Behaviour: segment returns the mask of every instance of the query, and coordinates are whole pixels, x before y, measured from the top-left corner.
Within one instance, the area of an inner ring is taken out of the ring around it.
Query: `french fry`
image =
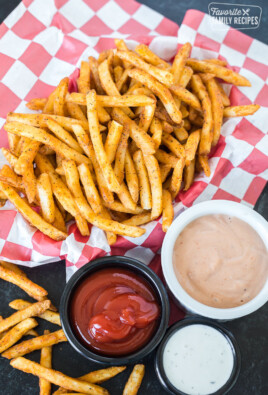
[[[4,267],[4,268],[14,272],[18,275],[22,276],[27,277],[24,271],[20,269],[18,265],[12,263],[7,261],[1,261],[0,259],[0,266]]]
[[[125,206],[120,202],[116,200],[115,200],[111,203],[107,203],[103,201],[103,205],[111,210],[116,211],[120,213],[139,214],[144,212],[144,210],[142,207],[136,206],[135,209],[132,209],[128,208]]]
[[[113,120],[112,120],[110,125],[108,129],[108,132],[104,147],[107,157],[108,161],[111,163],[114,161],[118,145],[122,134],[123,128],[119,123]]]
[[[97,189],[95,185],[90,171],[88,166],[87,166],[83,164],[78,167],[78,170],[82,184],[83,184],[88,203],[89,203],[94,213],[99,214],[102,212],[102,205],[100,197]]]
[[[39,301],[40,301],[44,300],[47,296],[47,292],[45,289],[34,283],[26,277],[26,275],[21,273],[20,269],[17,273],[9,267],[5,267],[5,263],[1,261],[0,268],[0,278],[1,278],[6,281],[12,283],[16,285],[22,289],[30,296]]]
[[[61,326],[60,317],[58,312],[52,311],[48,309],[49,310],[44,311],[44,312],[37,315],[38,317],[43,319],[56,325]],[[11,301],[9,304],[10,307],[16,310],[22,310],[32,305],[32,303],[21,299],[18,299]]]
[[[174,83],[174,79],[172,74],[167,70],[165,69],[161,69],[145,62],[141,57],[133,52],[124,50],[125,51],[117,51],[117,55],[118,55],[120,59],[124,60],[136,67],[146,72],[155,78],[163,84],[169,86]]]
[[[103,90],[99,76],[98,66],[99,66],[98,62],[94,57],[90,56],[88,59],[90,67],[91,72],[93,77],[93,79],[97,93],[100,95],[101,95],[105,94],[104,90]]]
[[[2,355],[4,358],[11,359],[23,356],[33,351],[57,344],[60,342],[65,342],[67,340],[62,329],[51,333],[26,340],[12,347],[5,351]]]
[[[41,349],[40,364],[42,366],[48,368],[52,368],[52,346],[46,346]],[[40,395],[50,395],[51,393],[51,383],[48,381],[42,378],[39,379]],[[43,335],[49,334],[49,330],[45,330]]]
[[[134,140],[138,147],[146,154],[153,154],[155,151],[154,144],[151,138],[144,130],[139,128],[134,121],[131,120],[122,110],[118,108],[114,108],[112,112],[112,116],[114,120],[121,124],[125,127],[129,127],[128,128],[130,135],[130,137]]]
[[[132,198],[130,193],[125,183],[123,181],[121,185],[121,190],[118,196],[123,205],[128,209],[133,210],[135,210],[136,206],[136,204]]]
[[[47,102],[47,98],[35,98],[33,99],[32,99],[26,104],[27,108],[32,109],[30,110],[40,111],[38,110],[43,111],[44,108]]]
[[[214,58],[210,59],[204,59],[204,61],[216,64],[222,66],[226,66],[227,64],[227,62],[219,59],[215,59]]]
[[[67,187],[58,175],[57,175],[54,171],[49,173],[50,180],[52,188],[53,193],[58,200],[62,205],[64,209],[68,212],[74,217],[75,217],[80,214],[75,201],[71,193]]]
[[[56,92],[56,88],[49,96],[47,101],[43,109],[43,113],[46,114],[53,114],[54,112],[54,103]]]
[[[180,144],[178,140],[169,134],[165,132],[163,132],[162,137],[162,142],[172,153],[178,157],[183,157],[185,156],[185,152],[184,147]]]
[[[174,199],[178,194],[180,190],[182,180],[183,176],[183,171],[185,162],[184,158],[179,158],[175,167],[172,174],[170,186],[170,191],[172,199]]]
[[[186,131],[184,127],[174,127],[173,130],[174,134],[179,142],[185,142],[186,139],[187,141],[188,136],[188,132]]]
[[[123,391],[123,395],[136,395],[141,385],[141,383],[145,373],[145,366],[141,364],[136,364],[138,365],[135,365],[131,374],[127,382]]]
[[[125,160],[126,152],[128,144],[129,132],[127,124],[123,127],[123,131],[119,142],[115,156],[114,171],[116,177],[120,184],[122,184],[124,178]]]
[[[244,77],[237,73],[227,68],[210,62],[193,59],[188,59],[187,61],[187,65],[189,66],[195,71],[199,72],[215,74],[216,77],[220,78],[225,81],[234,85],[243,86],[251,86],[250,82]]]
[[[93,146],[95,151],[96,157],[102,170],[105,180],[110,190],[114,192],[120,192],[120,184],[117,179],[109,161],[108,161],[101,137],[99,127],[96,108],[96,92],[92,90],[87,95],[87,110],[89,125],[90,134]]]
[[[170,69],[170,65],[166,62],[160,58],[155,54],[144,44],[140,44],[135,47],[135,52],[137,52],[146,62],[150,63],[155,66],[159,67],[163,69]]]
[[[200,134],[201,130],[199,129],[190,134],[185,145],[185,164],[188,166],[190,163],[195,157],[200,139]]]
[[[198,110],[201,110],[201,106],[199,101],[196,95],[193,94],[193,93],[179,85],[172,85],[170,88],[173,93],[178,96],[178,98],[194,108]]]
[[[139,150],[137,151],[136,151],[133,157],[134,162],[139,181],[140,191],[140,197],[141,207],[146,210],[150,210],[152,207],[152,197],[149,178],[147,169],[145,165],[144,158],[141,151]]]
[[[151,212],[145,212],[143,213],[134,215],[130,218],[126,220],[125,219],[122,223],[126,225],[137,226],[145,224],[152,221],[152,217]]]
[[[29,203],[33,203],[35,199],[37,191],[37,181],[34,173],[34,169],[32,164],[26,168],[24,173],[22,177],[25,190]]]
[[[40,314],[50,308],[51,303],[48,299],[43,301],[37,302],[26,308],[20,311],[16,312],[2,321],[0,323],[0,333],[1,333],[10,328],[14,326],[23,320]]]
[[[4,352],[16,343],[30,330],[38,325],[37,321],[32,318],[28,318],[20,322],[7,332],[0,340],[0,353]]]
[[[233,117],[244,116],[253,115],[260,107],[259,105],[255,104],[250,104],[252,105],[237,106],[225,107],[223,111],[223,116],[226,117]]]
[[[127,185],[132,198],[135,203],[137,203],[139,198],[139,183],[137,174],[134,163],[128,149],[126,150],[125,159],[125,176]]]
[[[0,171],[0,180],[20,190],[24,190],[25,187],[23,182],[22,177],[17,176],[14,172],[8,165],[4,165]]]
[[[122,75],[124,71],[123,66],[122,68],[119,64],[118,66],[114,67],[114,77],[116,84],[118,81],[119,79],[120,81],[120,78]],[[120,92],[120,89],[119,90]]]
[[[167,164],[163,164],[161,165],[160,163],[159,167],[160,167],[161,180],[162,184],[165,182],[172,168],[173,167]]]
[[[58,86],[55,91],[54,102],[54,114],[57,115],[64,116],[64,108],[65,98],[66,94],[68,91],[69,78],[65,78],[61,80]]]
[[[13,155],[18,156],[19,156],[20,153],[19,148],[19,143],[21,138],[20,137],[15,135],[11,133],[7,133],[8,141],[10,150]]]
[[[52,189],[49,176],[47,173],[42,173],[38,179],[37,182],[37,188],[38,198],[40,202],[42,213],[43,216],[46,221],[50,223],[53,223],[55,219],[55,202],[54,202]]]
[[[213,125],[212,112],[211,101],[209,97],[208,93],[199,76],[195,74],[192,77],[191,81],[193,90],[197,95],[202,103],[202,107],[204,115],[204,121],[201,133],[199,148],[199,154],[205,155],[209,153],[211,148],[212,136],[212,129]]]
[[[52,119],[48,119],[47,122],[47,126],[58,139],[65,143],[70,147],[80,153],[84,153],[82,149],[77,142],[70,134],[69,132],[68,132],[63,128],[56,122]]]
[[[64,218],[62,214],[56,205],[55,206],[55,217],[54,221],[52,225],[59,230],[65,233],[67,233],[67,230],[65,224]]]
[[[199,155],[198,158],[198,160],[202,168],[203,169],[206,176],[206,177],[210,177],[211,172],[210,169],[208,161],[208,157],[203,155]]]
[[[128,75],[136,80],[140,82],[151,90],[157,96],[158,96],[161,101],[165,107],[172,120],[176,123],[180,123],[182,119],[181,113],[178,109],[170,91],[169,91],[167,87],[162,84],[149,74],[146,72],[139,69],[128,69]]]
[[[177,164],[178,158],[160,149],[158,149],[155,154],[156,159],[161,163],[169,165],[174,168]]]
[[[6,159],[10,164],[12,167],[13,168],[14,168],[18,160],[18,158],[14,155],[7,149],[5,148],[1,148],[2,153]],[[13,133],[9,133],[7,134],[11,134]]]
[[[10,131],[15,134],[22,135],[26,137],[31,138],[44,144],[46,144],[56,152],[65,157],[69,159],[72,159],[79,163],[88,163],[89,159],[75,150],[71,148],[67,145],[48,133],[44,129],[40,129],[29,125],[23,124],[19,122],[11,122],[4,125],[5,130]]]
[[[86,93],[89,91],[90,87],[90,66],[88,62],[84,61],[81,62],[80,70],[80,74],[78,79],[77,80],[78,92],[85,93]]]
[[[193,159],[189,165],[185,166],[184,173],[184,191],[186,191],[189,189],[192,184],[194,180],[195,166],[195,159]]]
[[[222,100],[222,96],[214,77],[206,82],[206,87],[211,101],[212,111],[213,125],[213,129],[212,146],[215,146],[219,140],[221,129],[223,118],[223,114],[224,108]]]
[[[140,128],[147,132],[151,124],[152,120],[154,116],[156,105],[156,100],[155,103],[151,105],[144,106],[141,111],[140,115],[139,126]]]
[[[127,69],[125,69],[120,77],[116,83],[116,86],[119,92],[121,92],[127,81],[129,77],[127,71]]]
[[[88,122],[87,121],[87,119],[85,116],[83,111],[79,105],[74,102],[70,102],[66,100],[66,107],[71,118],[73,118],[81,121],[84,123]],[[67,100],[67,96],[66,94],[66,98]]]
[[[165,189],[163,189],[163,211],[162,226],[162,230],[166,233],[168,229],[171,225],[174,217],[174,212],[172,203],[172,199],[171,195],[169,191]]]
[[[162,124],[159,119],[154,116],[150,125],[150,131],[152,135],[152,139],[154,143],[155,147],[155,149],[158,149],[161,143],[162,137],[162,133],[163,129]]]
[[[79,213],[75,218],[76,224],[82,236],[89,236],[90,234],[90,233],[87,222]]]
[[[187,42],[181,47],[175,57],[171,68],[171,72],[173,73],[175,83],[179,83],[182,73],[184,67],[186,63],[186,61],[190,54],[192,46],[189,42]]]
[[[15,190],[15,189],[7,185],[0,181],[0,189],[4,192],[6,196],[14,205],[27,221],[29,221],[32,225],[51,238],[55,240],[64,240],[67,236],[67,234],[57,229],[48,223],[39,216],[19,195]]]
[[[144,160],[147,170],[151,187],[152,199],[152,209],[151,214],[152,220],[160,216],[162,212],[162,188],[161,175],[159,166],[158,162],[154,156],[152,155],[144,155]]]
[[[34,160],[35,156],[39,149],[40,144],[38,141],[30,140],[26,138],[24,138],[23,149],[21,154],[18,159],[14,169],[17,174],[22,175],[26,172],[29,166],[31,166]]]
[[[230,106],[230,100],[223,88],[221,84],[216,80],[216,83],[221,94],[222,102],[225,108],[226,107]]]
[[[106,234],[107,240],[109,245],[112,245],[116,243],[117,237],[115,233],[113,232],[106,232]],[[101,216],[106,219],[110,220],[112,219],[110,214],[106,207],[102,207]]]
[[[22,371],[26,372],[47,380],[55,385],[62,386],[67,389],[74,391],[79,391],[82,393],[92,395],[109,395],[108,391],[94,384],[88,383],[88,382],[71,378],[65,375],[60,372],[47,368],[43,367],[39,364],[26,359],[22,357],[14,358],[10,363],[11,366]]]
[[[99,384],[104,382],[114,377],[124,371],[127,368],[124,366],[114,366],[107,368],[94,371],[79,377],[78,379],[84,381],[96,384]],[[62,393],[66,393],[67,390],[62,387],[61,387],[52,395],[57,395]],[[69,395],[71,395],[69,392],[68,390]]]

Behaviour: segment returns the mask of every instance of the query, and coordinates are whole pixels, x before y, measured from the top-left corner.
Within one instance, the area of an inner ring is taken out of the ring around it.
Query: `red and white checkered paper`
[[[26,108],[25,103],[32,98],[48,96],[62,78],[71,75],[80,64],[81,60],[86,60],[89,55],[97,56],[99,52],[114,46],[114,37],[124,38],[131,49],[139,42],[147,43],[151,49],[166,60],[172,59],[180,44],[189,41],[193,46],[192,56],[199,58],[218,57],[226,59],[235,71],[239,71],[251,81],[252,87],[232,87],[230,94],[232,105],[258,103],[263,107],[251,117],[229,119],[224,122],[221,138],[210,159],[211,175],[209,179],[202,174],[198,176],[189,191],[180,193],[175,204],[175,216],[195,203],[211,199],[228,199],[243,203],[253,207],[266,183],[268,173],[267,169],[268,141],[268,88],[267,84],[268,70],[268,50],[266,45],[224,25],[220,30],[212,30],[209,16],[195,10],[188,10],[178,33],[178,25],[145,6],[131,0],[24,0],[9,16],[0,27],[0,98],[0,126],[3,126],[8,111],[32,112]],[[146,225],[146,234],[138,239],[120,237],[114,246],[109,246],[102,230],[93,227],[89,238],[81,236],[75,224],[69,225],[69,236],[65,241],[55,242],[27,224],[8,201],[0,211],[0,258],[30,267],[66,258],[67,278],[88,261],[101,256],[118,254],[137,258],[149,265],[160,275],[161,269],[159,254],[164,236],[161,227],[161,218]],[[0,146],[8,146],[6,132],[2,128],[0,136]],[[4,164],[4,158],[0,155],[0,165]],[[225,83],[225,89],[229,92],[230,86]]]

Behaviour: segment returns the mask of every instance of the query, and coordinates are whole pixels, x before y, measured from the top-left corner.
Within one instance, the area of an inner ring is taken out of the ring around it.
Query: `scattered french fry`
[[[52,346],[46,346],[41,349],[40,365],[47,368],[52,368]],[[51,393],[51,383],[48,381],[42,378],[39,379],[40,395],[50,395]],[[45,330],[43,335],[45,335],[49,334],[49,330]]]
[[[145,372],[145,366],[141,364],[136,364],[138,365],[135,365],[131,374],[127,382],[123,391],[123,395],[135,395],[137,394],[144,376]]]
[[[37,315],[38,317],[50,322],[59,326],[61,326],[60,317],[59,313],[52,311],[48,309],[49,310],[44,311],[44,312]],[[21,299],[18,299],[11,301],[9,304],[10,307],[16,310],[22,310],[32,305],[32,303]]]
[[[1,338],[0,343],[0,353],[1,353],[8,349],[12,346],[18,341],[33,328],[37,326],[38,324],[36,320],[32,318],[28,318],[20,322],[11,329]]]

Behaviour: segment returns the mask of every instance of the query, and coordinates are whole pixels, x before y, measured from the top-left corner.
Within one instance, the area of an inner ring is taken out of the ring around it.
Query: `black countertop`
[[[267,352],[268,346],[267,334],[268,330],[268,303],[255,313],[238,320],[227,322],[223,325],[233,332],[240,346],[242,357],[242,369],[236,385],[228,394],[232,395],[268,395],[268,382],[267,378],[268,366]],[[32,375],[28,375],[11,368],[8,361],[0,357],[0,395],[7,395],[34,395],[39,393],[38,379]],[[58,306],[65,283],[65,269],[64,262],[59,262],[30,269],[26,268],[25,271],[29,278],[42,286],[46,288],[54,304]],[[70,346],[62,343],[53,348],[53,364],[54,368],[74,377],[78,376],[99,368],[99,365],[89,362],[72,350]],[[187,10],[192,8],[207,12],[207,8],[210,1],[204,0],[190,0],[186,1],[176,0],[144,0],[140,2],[160,12],[180,25]],[[151,393],[155,395],[162,395],[167,394],[160,385],[155,375],[153,364],[154,353],[142,361],[146,364],[146,373],[139,394],[143,395]],[[262,6],[262,19],[260,27],[254,30],[247,30],[247,34],[264,42],[268,42],[268,0],[232,1],[226,0],[222,3],[251,4]],[[15,286],[0,280],[0,313],[5,317],[14,311],[7,306],[10,301],[17,298],[25,298],[25,293]],[[128,370],[104,385],[112,395],[117,395],[121,394],[131,369],[129,366]],[[268,188],[267,185],[254,208],[268,220]],[[0,22],[8,15],[20,1],[15,0],[0,0]],[[38,333],[42,333],[44,329],[57,330],[57,327],[39,319]],[[36,351],[26,357],[39,362],[40,352]]]

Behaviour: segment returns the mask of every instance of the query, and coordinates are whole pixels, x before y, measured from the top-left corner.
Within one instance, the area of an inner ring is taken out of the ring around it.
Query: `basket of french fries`
[[[115,245],[118,236],[130,238],[146,237],[146,224],[161,219],[162,229],[165,233],[174,218],[174,204],[179,201],[181,191],[189,191],[198,173],[210,177],[209,159],[218,143],[224,118],[251,115],[259,109],[258,105],[231,106],[229,98],[221,85],[221,81],[238,86],[250,87],[250,83],[246,78],[227,67],[226,61],[218,59],[208,59],[198,60],[191,57],[191,44],[185,43],[178,51],[172,63],[163,60],[143,44],[137,45],[134,50],[129,50],[124,40],[115,39],[116,48],[102,52],[97,59],[89,57],[88,61],[82,61],[77,81],[77,91],[69,92],[69,77],[63,78],[48,98],[34,98],[26,106],[37,113],[8,113],[4,128],[8,136],[9,148],[1,148],[7,162],[0,171],[0,198],[3,206],[9,201],[31,226],[50,238],[51,242],[65,240],[68,236],[68,227],[74,220],[81,235],[89,238],[92,226],[104,231],[109,245]]]

